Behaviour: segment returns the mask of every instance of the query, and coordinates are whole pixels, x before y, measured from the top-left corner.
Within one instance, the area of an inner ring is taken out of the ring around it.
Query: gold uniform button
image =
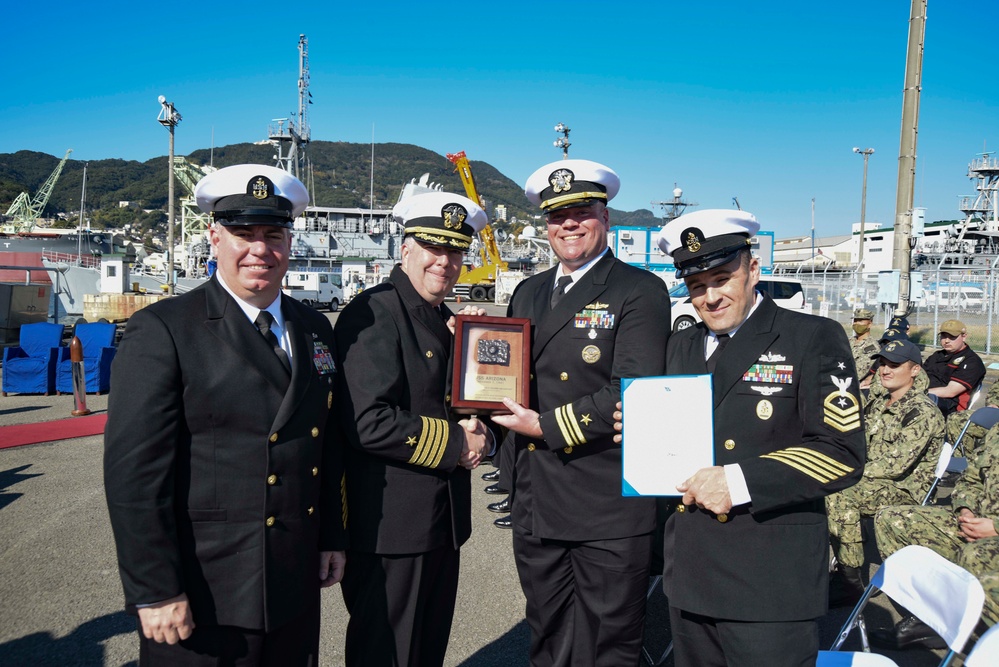
[[[532,373],[529,374],[529,379],[532,380],[534,380],[534,374]]]
[[[276,523],[276,521],[275,517],[271,516],[267,518],[265,522],[267,527],[273,527]]]
[[[314,507],[312,507],[310,506],[307,510],[308,515],[310,515],[311,516],[314,512]]]
[[[573,446],[569,445],[571,446],[566,446],[563,451],[567,454],[571,454],[573,451]]]
[[[267,484],[272,486],[276,484],[278,480],[277,476],[273,474],[272,474],[267,477]]]
[[[311,429],[311,434],[313,438],[315,438],[319,436],[319,431],[318,427],[313,427],[312,431]]]
[[[568,375],[566,372],[562,372],[560,375],[560,379],[563,381],[567,381],[568,379]]]
[[[724,446],[726,450],[733,450],[735,447],[735,441],[731,439],[727,439],[724,443]]]
[[[314,477],[319,475],[319,471],[318,467],[313,467],[312,470],[312,474]]]
[[[532,452],[536,450],[536,447],[534,443],[529,443],[527,447],[528,452]]]
[[[718,514],[716,517],[717,521],[721,523],[724,523],[728,521],[728,517],[727,514]]]
[[[278,434],[277,432],[273,433],[272,433],[268,440],[273,443],[277,441],[278,439]]]
[[[676,510],[679,513],[684,513],[686,510],[686,506],[681,503],[677,505]]]
[[[433,357],[433,352],[429,350],[425,352],[427,358],[429,359]]]
[[[446,402],[450,403],[451,399],[451,394],[446,394],[445,399]]]
[[[329,410],[332,406],[333,398],[333,393],[331,390],[328,394],[328,404],[327,406]]]

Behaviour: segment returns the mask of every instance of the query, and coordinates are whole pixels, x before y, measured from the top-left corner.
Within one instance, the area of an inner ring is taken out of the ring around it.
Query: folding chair
[[[963,663],[965,667],[994,667],[999,664],[999,625],[994,625],[979,638]]]
[[[880,589],[891,599],[904,607],[939,634],[949,647],[949,651],[940,663],[940,667],[946,667],[963,648],[979,620],[984,602],[984,590],[976,577],[926,547],[910,545],[889,556],[874,576],[861,599],[848,618],[831,649],[819,653],[817,667],[846,664],[835,653],[842,647],[851,631],[856,627],[860,629],[862,646],[865,652],[870,651],[861,614],[876,589]],[[860,662],[855,664],[877,664]]]
[[[935,468],[934,477],[932,484],[920,505],[927,506],[932,500],[937,487],[947,473],[952,459],[953,450],[953,446],[945,441],[942,446],[941,453]]]

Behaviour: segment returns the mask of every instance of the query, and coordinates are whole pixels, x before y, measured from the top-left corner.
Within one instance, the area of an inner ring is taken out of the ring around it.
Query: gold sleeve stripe
[[[342,505],[342,520],[344,528],[347,528],[348,514],[348,508],[346,490],[346,476],[344,472],[341,478],[340,489]]]
[[[577,446],[586,443],[586,439],[576,421],[571,403],[556,408],[555,413],[557,423],[565,441],[572,446]]]
[[[841,471],[841,475],[852,473],[855,469],[834,459],[823,453],[813,449],[802,447],[791,447],[784,450],[790,452],[798,452],[809,455],[816,460],[820,461],[832,469]]]
[[[767,454],[761,457],[781,462],[811,477],[824,484],[831,482],[844,476],[854,470],[814,450],[800,447],[794,447]]]
[[[446,420],[426,417],[422,417],[422,427],[419,440],[408,463],[426,467],[435,468],[441,461],[447,444],[449,432],[449,425]]]

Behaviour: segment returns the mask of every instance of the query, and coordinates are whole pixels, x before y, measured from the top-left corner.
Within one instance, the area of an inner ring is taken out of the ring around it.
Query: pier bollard
[[[78,337],[74,336],[71,341],[70,349],[74,402],[75,408],[72,412],[72,416],[84,416],[92,413],[86,406],[86,382],[83,351],[82,343]]]

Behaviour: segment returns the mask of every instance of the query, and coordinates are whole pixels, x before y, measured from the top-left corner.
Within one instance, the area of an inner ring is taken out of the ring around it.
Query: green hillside
[[[94,227],[119,227],[134,220],[144,227],[161,225],[163,216],[158,214],[141,216],[139,210],[167,210],[167,160],[166,156],[142,162],[113,159],[90,161],[87,167],[87,213]],[[313,141],[307,148],[312,167],[311,187],[315,203],[319,206],[368,208],[372,190],[371,145],[339,142]],[[414,145],[387,143],[374,145],[373,191],[375,208],[392,208],[405,184],[427,172],[432,182],[443,184],[445,190],[463,193],[463,188],[451,162],[444,156]],[[58,164],[60,157],[30,151],[21,151],[11,154],[0,154],[0,213],[5,212],[16,196],[24,191],[34,195]],[[472,160],[471,165],[478,189],[490,209],[499,204],[506,205],[508,218],[531,219],[537,212],[526,198],[520,185],[485,162]],[[192,163],[207,164],[213,157],[216,168],[243,163],[273,164],[273,146],[244,143],[195,151],[185,157]],[[79,210],[84,162],[69,159],[44,212],[45,217],[72,216]],[[625,212],[612,209],[612,224],[650,226],[662,223],[650,210]],[[128,201],[133,208],[120,209],[119,202]]]

